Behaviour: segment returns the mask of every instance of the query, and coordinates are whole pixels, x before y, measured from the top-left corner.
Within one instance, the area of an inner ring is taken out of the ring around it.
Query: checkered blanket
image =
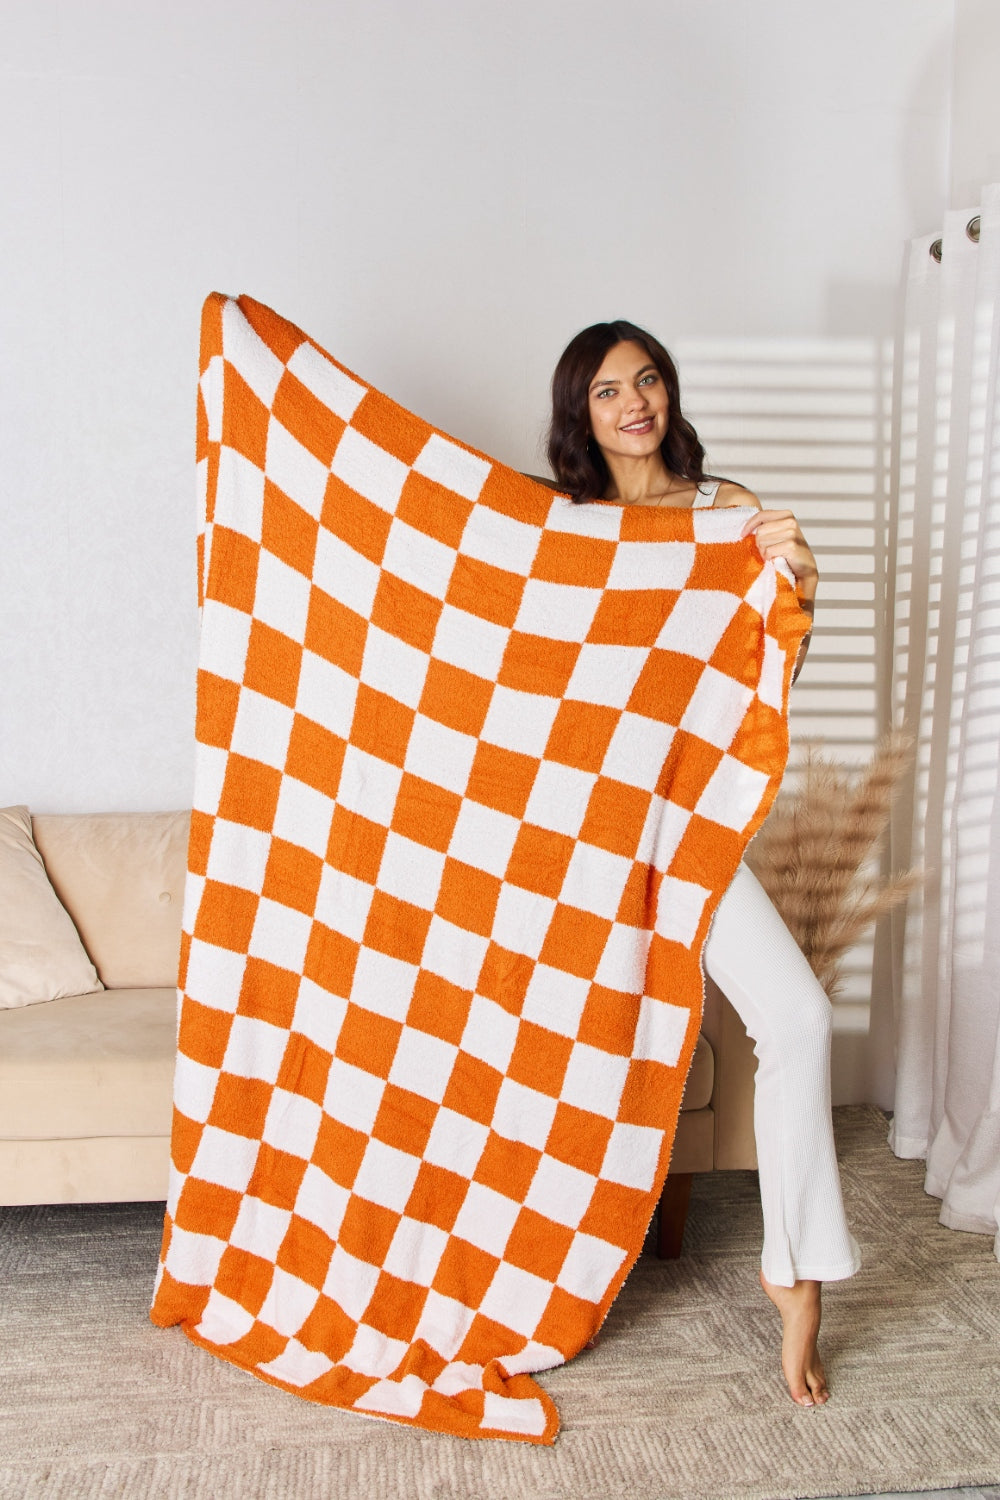
[[[313,1400],[452,1434],[552,1442],[558,1414],[531,1374],[568,1360],[597,1330],[639,1250],[663,1182],[701,1010],[700,952],[713,911],[775,792],[787,753],[785,706],[792,659],[805,622],[789,581],[739,537],[747,512],[576,505],[441,434],[350,375],[299,330],[256,302],[214,295],[204,309],[197,451],[203,510],[196,783],[184,925],[171,1184],[153,1318],[266,1380]]]

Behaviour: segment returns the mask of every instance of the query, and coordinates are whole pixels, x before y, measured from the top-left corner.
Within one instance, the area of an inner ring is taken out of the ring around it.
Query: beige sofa
[[[176,976],[186,855],[188,813],[35,816],[32,821],[35,842],[55,891],[72,919],[106,989],[0,1012],[0,1204],[157,1200],[166,1198],[176,1017]],[[678,1255],[692,1173],[715,1168],[755,1167],[752,1124],[754,1058],[743,1027],[727,1002],[709,984],[704,1025],[688,1084],[660,1219],[660,1249],[666,1255]]]

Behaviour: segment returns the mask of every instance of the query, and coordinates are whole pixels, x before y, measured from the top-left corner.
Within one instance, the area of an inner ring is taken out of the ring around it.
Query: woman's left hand
[[[767,560],[781,558],[786,562],[797,581],[801,598],[811,601],[815,598],[819,575],[815,558],[804,537],[793,513],[786,511],[765,509],[756,513],[743,529],[742,537],[754,536],[761,557]]]

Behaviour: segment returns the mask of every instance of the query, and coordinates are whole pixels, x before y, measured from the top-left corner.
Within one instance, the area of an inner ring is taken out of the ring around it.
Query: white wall
[[[1000,180],[1000,4],[995,0],[955,0],[950,158],[950,206],[956,209],[976,206],[982,185]]]

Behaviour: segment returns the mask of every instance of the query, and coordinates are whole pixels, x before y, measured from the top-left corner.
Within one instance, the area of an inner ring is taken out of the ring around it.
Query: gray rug
[[[0,1210],[0,1496],[87,1500],[91,1497],[326,1500],[404,1497],[414,1500],[768,1500],[1000,1483],[1000,1272],[989,1238],[947,1231],[936,1224],[936,1204],[922,1193],[922,1164],[896,1161],[885,1146],[885,1117],[870,1107],[837,1111],[847,1207],[866,1259],[858,1278],[826,1289],[823,1348],[834,1399],[823,1409],[801,1410],[788,1401],[777,1366],[778,1320],[755,1284],[761,1223],[754,1175],[726,1172],[696,1179],[683,1259],[667,1264],[643,1255],[611,1313],[598,1348],[541,1377],[559,1405],[564,1428],[553,1449],[440,1437],[315,1406],[263,1384],[192,1346],[178,1330],[158,1331],[146,1320],[162,1205],[63,1206]]]

